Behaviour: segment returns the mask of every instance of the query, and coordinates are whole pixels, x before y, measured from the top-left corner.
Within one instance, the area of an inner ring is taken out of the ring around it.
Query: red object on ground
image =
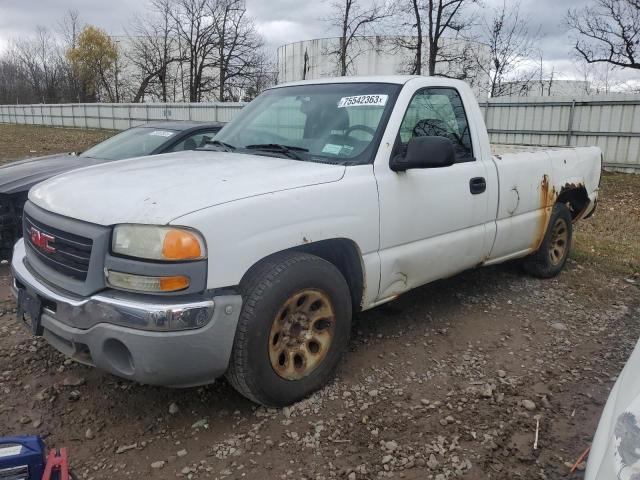
[[[590,450],[590,446],[586,448],[572,467],[570,471],[572,473],[576,471],[576,470],[582,461],[583,462]]]
[[[42,480],[70,480],[68,460],[66,448],[60,448],[59,451],[55,449],[50,450],[47,460]],[[57,472],[57,476],[51,476],[56,472]]]

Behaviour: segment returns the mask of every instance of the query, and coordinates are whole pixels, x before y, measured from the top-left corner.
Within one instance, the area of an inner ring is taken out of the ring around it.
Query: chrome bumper
[[[58,350],[79,362],[95,366],[122,377],[150,384],[180,387],[210,383],[223,374],[227,368],[241,306],[241,297],[237,295],[222,295],[211,299],[193,295],[187,298],[146,296],[114,291],[110,291],[85,298],[54,290],[33,274],[26,263],[24,241],[20,240],[15,247],[12,261],[13,293],[17,296],[20,288],[39,298],[42,304],[42,324],[45,339]],[[186,329],[185,325],[198,327]]]

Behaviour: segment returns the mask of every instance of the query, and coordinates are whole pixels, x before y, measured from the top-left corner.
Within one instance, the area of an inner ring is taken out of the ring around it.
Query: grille
[[[28,465],[20,466],[5,468],[0,468],[0,480],[29,480]]]
[[[24,214],[23,219],[24,237],[31,251],[46,265],[60,273],[82,281],[86,280],[90,264],[90,260],[93,243],[91,239],[65,232],[43,224]],[[48,246],[52,247],[52,252],[46,251],[34,244],[30,234],[32,227],[45,234],[54,238],[48,242]]]

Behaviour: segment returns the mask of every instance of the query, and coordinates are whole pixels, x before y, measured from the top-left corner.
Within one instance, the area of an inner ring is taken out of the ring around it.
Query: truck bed
[[[530,145],[501,144],[500,144],[491,143],[491,150],[493,155],[500,155],[512,153],[527,153],[538,152],[542,150],[561,150],[575,148],[577,147],[572,146],[552,146]]]

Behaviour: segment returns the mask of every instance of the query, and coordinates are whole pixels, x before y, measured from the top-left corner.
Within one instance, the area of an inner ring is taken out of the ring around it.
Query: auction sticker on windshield
[[[388,99],[388,95],[362,95],[346,97],[342,97],[338,103],[338,108],[342,108],[356,106],[385,106]]]
[[[174,135],[175,132],[162,130],[156,130],[151,132],[150,131],[149,135],[156,136],[169,137],[173,135]]]

